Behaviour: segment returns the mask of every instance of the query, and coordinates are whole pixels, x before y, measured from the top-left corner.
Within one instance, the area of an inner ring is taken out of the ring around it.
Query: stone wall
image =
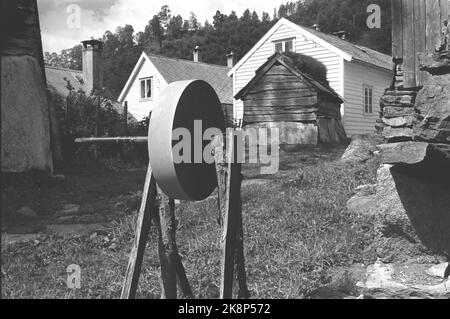
[[[379,234],[376,245],[378,256],[392,261],[402,255],[414,256],[423,252],[435,253],[450,256],[450,67],[450,53],[419,54],[421,69],[429,72],[432,76],[420,90],[404,88],[397,84],[393,90],[387,90],[385,95],[381,98],[381,117],[380,130],[387,143],[380,146],[382,163],[378,173],[377,188],[377,202],[376,227]]]

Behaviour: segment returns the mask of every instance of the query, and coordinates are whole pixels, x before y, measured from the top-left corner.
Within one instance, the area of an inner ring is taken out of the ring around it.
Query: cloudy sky
[[[212,23],[212,18],[217,10],[228,15],[233,9],[240,16],[245,9],[255,10],[260,16],[263,11],[268,12],[272,17],[274,9],[287,1],[283,0],[210,0],[206,1],[190,0],[38,0],[44,51],[59,52],[63,49],[70,48],[77,44],[82,40],[102,36],[106,30],[114,31],[117,26],[123,26],[127,24],[133,25],[135,32],[143,31],[145,26],[154,14],[165,4],[169,5],[173,15],[181,14],[184,19],[188,19],[191,11],[195,13],[202,25],[206,19]]]

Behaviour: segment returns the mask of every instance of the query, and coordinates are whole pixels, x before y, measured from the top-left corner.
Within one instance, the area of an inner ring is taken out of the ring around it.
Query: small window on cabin
[[[144,79],[141,79],[140,81],[141,95],[141,99],[148,99],[152,98],[152,78],[148,78]]]
[[[364,113],[367,114],[373,114],[373,88],[369,86],[364,85],[363,87],[364,93]]]
[[[275,48],[275,52],[281,52],[279,53],[286,52],[292,52],[293,50],[293,39],[288,39],[290,40],[285,40],[274,42]]]

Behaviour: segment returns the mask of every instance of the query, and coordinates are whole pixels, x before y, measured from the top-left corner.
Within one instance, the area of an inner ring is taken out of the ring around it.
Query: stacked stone
[[[376,188],[376,200],[378,209],[375,222],[378,235],[375,244],[377,255],[380,259],[413,258],[420,256],[424,251],[450,256],[450,183],[450,52],[419,54],[420,69],[429,72],[431,76],[419,92],[404,88],[399,75],[396,75],[396,83],[393,89],[387,91],[381,99],[381,115],[380,120],[382,133],[387,143],[380,146],[382,164],[378,172]]]
[[[394,87],[397,91],[398,88],[399,90],[403,89],[403,83],[404,79],[403,66],[401,59],[400,61],[394,61],[395,65],[395,72]]]
[[[413,137],[413,125],[415,113],[414,106],[415,100],[417,95],[417,91],[411,90],[386,90],[384,97],[383,95],[380,102],[381,108],[381,121],[379,121],[378,128],[384,138],[389,142],[411,141]]]

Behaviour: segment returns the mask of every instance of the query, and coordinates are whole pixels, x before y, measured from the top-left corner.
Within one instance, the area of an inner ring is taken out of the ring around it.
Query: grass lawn
[[[248,283],[252,298],[304,298],[308,293],[333,281],[333,269],[345,267],[364,262],[363,253],[370,245],[374,236],[371,221],[349,215],[345,210],[346,203],[357,186],[373,182],[375,172],[367,165],[342,164],[338,160],[344,149],[315,149],[292,154],[282,154],[280,170],[275,176],[260,176],[257,166],[244,165],[245,183],[242,192],[245,241],[245,252]],[[1,298],[119,298],[120,291],[134,235],[135,212],[113,223],[107,230],[85,237],[60,238],[47,236],[33,242],[8,246],[1,254]],[[214,298],[218,296],[220,270],[219,227],[217,223],[218,213],[218,204],[215,198],[198,203],[183,202],[177,209],[179,249],[195,298]],[[156,237],[154,228],[146,252],[138,293],[138,298],[160,298],[159,267]],[[69,290],[66,285],[66,267],[72,264],[81,265],[81,290]],[[118,174],[111,172],[107,183],[114,184]],[[141,185],[144,177],[136,176],[136,183],[130,185]],[[101,188],[103,184],[93,181],[91,185]],[[45,190],[40,189],[41,196],[45,196]]]

